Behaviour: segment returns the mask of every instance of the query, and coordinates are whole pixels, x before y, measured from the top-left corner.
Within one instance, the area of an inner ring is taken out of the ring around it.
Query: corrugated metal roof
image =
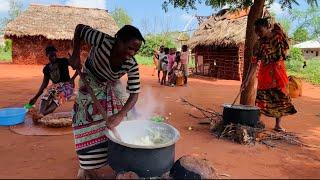
[[[316,39],[318,40],[314,40],[306,41],[295,45],[292,47],[296,47],[302,49],[307,49],[320,48],[320,39]]]

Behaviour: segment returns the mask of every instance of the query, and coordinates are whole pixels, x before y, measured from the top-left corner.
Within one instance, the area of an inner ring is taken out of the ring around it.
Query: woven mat
[[[28,136],[57,136],[61,135],[72,134],[72,127],[70,126],[71,127],[52,128],[41,124],[37,125],[34,125],[31,116],[27,115],[25,119],[24,123],[12,126],[10,126],[10,130],[18,134]],[[63,113],[67,113],[70,114],[70,112],[60,112],[59,114]]]

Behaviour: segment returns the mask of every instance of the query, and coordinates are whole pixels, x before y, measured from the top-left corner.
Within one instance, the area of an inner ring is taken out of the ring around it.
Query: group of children
[[[188,64],[189,56],[188,49],[187,45],[183,45],[181,50],[183,50],[181,52],[176,50],[176,48],[170,48],[164,47],[163,45],[159,47],[159,51],[155,50],[153,58],[154,63],[155,67],[154,69],[153,76],[156,69],[158,72],[158,82],[162,85],[166,85],[174,87],[174,86],[179,85],[187,85],[188,69]],[[160,78],[160,73],[162,70],[162,78]]]

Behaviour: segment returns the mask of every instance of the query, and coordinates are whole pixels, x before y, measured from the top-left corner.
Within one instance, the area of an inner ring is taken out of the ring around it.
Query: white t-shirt
[[[160,53],[162,52],[159,52],[159,60],[163,59],[165,55],[165,53],[164,52]]]

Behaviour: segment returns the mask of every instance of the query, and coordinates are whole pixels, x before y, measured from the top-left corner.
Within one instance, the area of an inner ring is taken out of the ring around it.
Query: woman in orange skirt
[[[291,98],[289,96],[288,85],[289,83],[287,75],[284,61],[286,60],[289,47],[286,34],[283,31],[279,24],[274,24],[272,25],[269,23],[267,18],[260,18],[255,23],[255,32],[259,37],[254,54],[248,76],[252,76],[254,72],[252,66],[258,66],[258,86],[257,91],[256,104],[260,109],[261,113],[267,116],[276,118],[276,122],[274,130],[279,131],[286,131],[280,126],[282,116],[295,114],[297,112],[295,108],[291,102]],[[244,80],[244,84],[248,84],[248,80]]]

